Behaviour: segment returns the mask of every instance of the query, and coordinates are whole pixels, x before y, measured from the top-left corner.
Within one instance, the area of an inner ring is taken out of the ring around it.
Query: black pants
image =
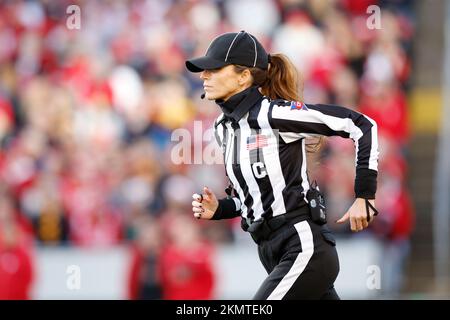
[[[334,288],[334,282],[339,272],[339,262],[335,245],[335,239],[326,225],[320,226],[309,220],[287,223],[277,230],[266,240],[258,241],[258,251],[260,259],[266,270],[268,275],[257,292],[253,299],[261,300],[300,299],[340,299]]]

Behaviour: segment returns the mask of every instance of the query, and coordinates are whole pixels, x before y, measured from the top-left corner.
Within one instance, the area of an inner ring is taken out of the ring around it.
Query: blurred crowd
[[[406,177],[409,138],[407,94],[411,69],[411,45],[415,24],[413,2],[406,0],[238,0],[28,1],[0,1],[0,284],[0,298],[27,297],[27,285],[33,277],[33,247],[54,245],[87,247],[129,244],[132,255],[129,278],[129,298],[205,299],[214,297],[214,243],[235,243],[240,227],[238,220],[209,223],[193,221],[191,214],[191,195],[207,185],[221,196],[226,183],[222,165],[176,164],[171,159],[174,142],[171,136],[175,129],[184,128],[191,133],[192,142],[207,146],[202,134],[211,127],[220,110],[215,104],[200,99],[202,83],[198,77],[185,71],[184,59],[203,54],[212,38],[221,33],[245,30],[255,35],[271,53],[281,52],[288,55],[302,74],[305,103],[330,103],[345,106],[366,114],[378,122],[380,153],[377,205],[381,213],[371,228],[371,233],[385,243],[387,267],[393,276],[386,285],[389,291],[401,290],[401,279],[396,276],[408,252],[408,240],[413,227],[414,215],[405,181]],[[328,138],[324,147],[313,159],[321,165],[310,167],[310,174],[326,193],[331,222],[344,214],[354,198],[354,142],[338,138]],[[380,29],[369,28],[367,7],[374,4],[381,6]],[[65,11],[74,2],[81,8],[80,28],[70,29],[66,20],[75,13]],[[18,273],[23,280],[24,286],[6,286]],[[349,235],[349,227],[330,224],[335,232]],[[201,132],[195,130],[194,121],[201,121]]]

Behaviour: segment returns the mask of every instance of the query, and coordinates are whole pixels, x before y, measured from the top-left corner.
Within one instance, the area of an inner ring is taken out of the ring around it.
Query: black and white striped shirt
[[[319,135],[348,137],[354,141],[356,149],[356,168],[355,191],[356,197],[373,199],[375,197],[378,156],[377,125],[373,120],[362,114],[343,107],[319,104],[306,104],[294,101],[272,100],[262,95],[256,87],[252,87],[223,102],[217,102],[224,112],[216,119],[215,126],[216,140],[223,151],[226,172],[234,188],[234,197],[219,200],[219,207],[212,219],[220,219],[240,216],[256,220],[263,216],[268,218],[290,212],[305,204],[306,193],[310,187],[307,176],[307,167],[305,145],[305,138]]]

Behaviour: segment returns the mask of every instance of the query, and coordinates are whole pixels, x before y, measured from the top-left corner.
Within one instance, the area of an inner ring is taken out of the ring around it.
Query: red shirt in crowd
[[[14,230],[15,243],[6,244],[4,230],[0,227],[0,300],[23,300],[30,299],[30,291],[33,278],[33,274],[32,239],[30,232],[30,227],[25,220],[18,219],[15,226],[18,230]]]
[[[192,300],[196,299],[203,300],[213,299],[214,279],[212,261],[212,247],[204,243],[200,243],[191,247],[180,248],[174,245],[168,245],[162,252],[160,263],[163,291],[163,298],[170,300],[184,300],[182,299]]]

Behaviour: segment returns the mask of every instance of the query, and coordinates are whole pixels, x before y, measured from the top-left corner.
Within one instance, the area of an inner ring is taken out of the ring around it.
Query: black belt
[[[275,233],[273,232],[290,222],[291,224],[306,220],[310,218],[310,211],[309,207],[306,203],[305,205],[292,211],[267,219],[263,217],[255,221],[251,222],[247,219],[242,218],[242,228],[246,231],[250,233],[254,241],[258,243],[262,240],[268,239]]]

